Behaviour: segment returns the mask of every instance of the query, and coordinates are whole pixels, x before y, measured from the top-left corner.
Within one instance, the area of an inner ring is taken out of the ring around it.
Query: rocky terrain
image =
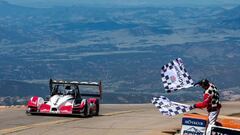
[[[173,5],[144,5],[139,6],[133,5],[113,7],[105,5],[98,6],[83,4],[69,6],[35,7],[19,5],[0,0],[0,94],[1,100],[0,104],[17,104],[27,99],[33,95],[39,95],[45,97],[48,93],[48,78],[72,80],[93,81],[103,80],[104,88],[103,103],[148,103],[153,95],[166,95],[175,100],[184,101],[201,100],[202,90],[198,88],[180,91],[173,94],[166,94],[163,89],[160,77],[160,68],[171,60],[179,57],[182,58],[187,69],[195,81],[203,78],[207,78],[215,83],[220,90],[223,100],[238,100],[240,94],[239,90],[240,58],[240,13],[240,8],[239,4],[228,5],[227,8],[224,4],[195,6],[187,5],[183,6]],[[192,94],[193,90],[196,94]]]

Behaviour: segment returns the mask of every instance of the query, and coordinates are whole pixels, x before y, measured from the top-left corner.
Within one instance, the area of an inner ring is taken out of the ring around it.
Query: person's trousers
[[[208,126],[206,131],[206,135],[210,135],[211,133],[211,129],[213,125],[215,125],[218,115],[220,111],[220,109],[219,109],[216,111],[209,112],[208,117]]]

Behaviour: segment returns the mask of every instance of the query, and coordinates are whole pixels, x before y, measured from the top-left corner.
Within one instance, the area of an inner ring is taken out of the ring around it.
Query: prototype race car
[[[102,95],[102,86],[101,81],[97,82],[88,82],[68,81],[64,81],[54,80],[50,79],[49,83],[50,91],[50,95],[45,100],[41,97],[35,96],[31,97],[27,104],[27,108],[26,113],[31,114],[54,114],[73,115],[81,115],[88,116],[99,115],[99,100],[101,99]],[[98,87],[98,92],[92,93],[80,93],[80,89],[78,88],[85,87],[96,86]]]

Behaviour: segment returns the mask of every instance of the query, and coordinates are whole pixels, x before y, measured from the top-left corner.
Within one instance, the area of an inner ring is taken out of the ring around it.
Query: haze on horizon
[[[151,6],[155,7],[162,6],[221,6],[225,7],[224,6],[228,7],[229,6],[239,5],[240,1],[232,0],[216,0],[212,1],[204,0],[158,0],[90,0],[92,1],[84,0],[67,0],[69,1],[61,0],[50,0],[46,1],[38,0],[20,0],[22,1],[16,0],[3,0],[1,1],[6,1],[10,3],[24,6],[37,7],[45,7],[64,6],[71,6],[78,5],[102,7],[113,7],[132,6]]]

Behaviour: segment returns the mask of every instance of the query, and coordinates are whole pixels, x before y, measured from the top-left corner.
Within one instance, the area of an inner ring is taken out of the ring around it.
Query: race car
[[[50,94],[45,100],[41,97],[35,96],[31,97],[27,104],[27,108],[26,113],[29,114],[52,114],[73,115],[78,115],[91,116],[95,115],[95,116],[99,115],[99,100],[101,99],[102,95],[102,85],[101,81],[97,82],[88,82],[70,81],[54,80],[50,79],[49,82]],[[90,87],[96,87],[98,88],[98,92],[92,93],[94,92],[88,93],[81,93],[80,90],[82,86],[83,88]]]

